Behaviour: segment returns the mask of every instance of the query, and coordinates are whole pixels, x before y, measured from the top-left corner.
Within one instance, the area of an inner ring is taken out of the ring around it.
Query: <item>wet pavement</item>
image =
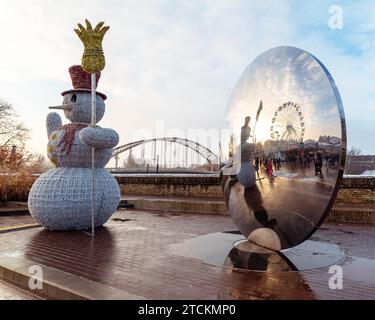
[[[215,232],[232,231],[237,229],[228,216],[221,215],[157,213],[122,210],[116,212],[110,221],[103,228],[97,229],[95,241],[82,232],[50,232],[39,228],[0,234],[0,253],[10,253],[23,256],[28,260],[108,285],[150,299],[313,299],[375,299],[375,251],[373,247],[375,240],[375,226],[355,225],[338,225],[327,223],[313,235],[312,240],[339,245],[348,257],[341,265],[343,269],[343,290],[330,289],[328,284],[331,276],[327,267],[301,272],[241,272],[208,264],[201,259],[183,255],[172,247],[179,244],[182,251],[187,249],[182,246],[186,240]]]
[[[324,165],[322,170],[323,174],[318,176],[315,175],[314,167],[312,163],[308,167],[298,164],[283,164],[279,169],[274,171],[274,177],[270,179],[267,175],[265,170],[261,169],[261,175],[265,179],[258,180],[257,185],[265,207],[270,207],[277,215],[280,211],[281,204],[285,212],[294,212],[303,213],[303,216],[314,225],[321,219],[321,213],[325,211],[332,192],[337,174],[337,169],[333,170]]]
[[[39,298],[10,284],[4,282],[0,280],[0,300],[39,300]]]
[[[0,228],[5,228],[19,226],[29,224],[36,223],[34,219],[29,215],[13,215],[11,216],[0,216]]]
[[[281,176],[292,175],[299,179],[306,179],[310,178],[311,179],[318,178],[320,181],[328,183],[333,184],[335,183],[338,170],[338,166],[332,167],[329,166],[326,161],[324,161],[321,170],[321,174],[317,175],[315,173],[315,167],[313,161],[309,162],[311,163],[305,165],[298,162],[294,163],[283,163],[278,167],[273,166],[273,171],[276,176]]]

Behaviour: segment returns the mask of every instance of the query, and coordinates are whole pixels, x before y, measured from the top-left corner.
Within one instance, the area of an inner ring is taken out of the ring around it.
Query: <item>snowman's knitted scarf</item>
[[[72,146],[73,145],[76,132],[88,126],[88,124],[84,123],[71,123],[63,126],[59,128],[59,130],[63,130],[64,132],[63,136],[58,146],[63,145],[61,152],[65,152],[68,154],[70,154]]]

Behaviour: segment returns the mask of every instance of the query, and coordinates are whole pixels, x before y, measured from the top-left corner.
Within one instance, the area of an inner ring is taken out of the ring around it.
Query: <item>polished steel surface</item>
[[[224,266],[233,268],[237,269],[241,269],[257,271],[271,271],[275,272],[290,271],[297,271],[297,269],[291,261],[284,256],[279,252],[264,248],[250,242],[246,240],[242,240],[235,243],[232,249],[228,254],[226,259],[224,263]]]
[[[236,141],[240,142],[231,161],[223,170],[223,179],[224,193],[229,212],[242,234],[254,243],[275,250],[290,248],[299,244],[311,236],[323,221],[335,199],[344,168],[346,148],[346,134],[344,113],[339,93],[330,74],[320,61],[308,52],[292,47],[278,47],[267,51],[256,58],[243,72],[231,96],[227,118]]]

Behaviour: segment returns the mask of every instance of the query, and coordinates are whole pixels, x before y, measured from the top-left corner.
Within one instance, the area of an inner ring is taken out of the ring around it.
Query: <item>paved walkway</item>
[[[13,216],[0,216],[0,228],[12,227],[24,225],[29,224],[36,223],[34,219],[29,215],[15,215]]]
[[[173,201],[184,202],[205,203],[209,201],[216,202],[220,202],[224,203],[224,201],[223,197],[200,197],[196,196],[192,197],[184,196],[176,196],[154,195],[142,195],[132,194],[128,194],[126,195],[121,195],[121,200],[136,200],[141,199],[152,200]]]
[[[0,280],[0,300],[38,300],[39,298],[15,287],[14,286],[4,282]]]
[[[222,215],[154,213],[139,211],[121,211],[116,212],[104,228],[98,229],[94,241],[82,232],[50,232],[40,228],[0,234],[0,251],[24,255],[26,259],[108,285],[150,299],[337,299],[375,299],[375,251],[373,247],[375,240],[375,226],[326,224],[313,236],[313,240],[326,241],[340,245],[349,257],[343,264],[343,290],[331,290],[328,285],[330,275],[327,268],[310,271],[275,273],[251,272],[243,273],[206,264],[198,259],[177,254],[173,248],[173,244],[181,244],[187,239],[213,232],[237,230],[229,216]]]

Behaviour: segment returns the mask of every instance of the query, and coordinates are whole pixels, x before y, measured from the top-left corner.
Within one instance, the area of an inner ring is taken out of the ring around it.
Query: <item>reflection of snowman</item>
[[[41,175],[35,182],[29,194],[28,204],[31,215],[45,228],[53,230],[63,230],[86,229],[91,227],[92,180],[91,159],[91,149],[95,147],[95,226],[99,226],[105,223],[116,209],[120,200],[119,186],[113,176],[104,168],[111,158],[113,147],[117,145],[119,139],[118,135],[113,129],[89,126],[91,119],[91,75],[83,71],[81,66],[74,66],[69,69],[74,89],[62,93],[64,98],[62,106],[50,107],[56,109],[63,109],[66,117],[72,122],[63,126],[61,119],[57,113],[53,112],[47,115],[48,156],[57,167]],[[105,111],[105,94],[96,92],[96,116],[97,122],[101,120]],[[99,81],[100,72],[96,76]]]

